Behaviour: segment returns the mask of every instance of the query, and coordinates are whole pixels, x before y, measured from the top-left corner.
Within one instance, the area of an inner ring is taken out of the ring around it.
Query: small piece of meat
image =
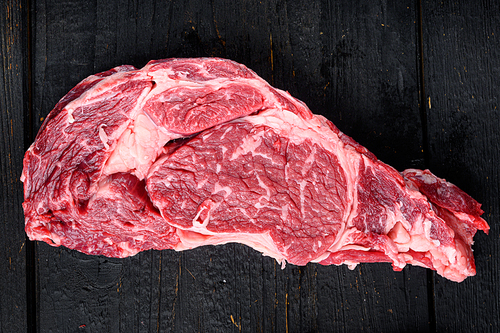
[[[400,173],[380,161],[370,152],[340,131],[324,117],[312,114],[306,105],[283,91],[273,88],[248,68],[229,60],[214,58],[154,60],[140,70],[126,65],[86,78],[65,96],[48,116],[30,149],[26,152],[22,177],[24,183],[26,231],[30,239],[44,241],[53,246],[65,246],[85,253],[113,257],[126,257],[148,249],[185,250],[204,245],[214,245],[235,242],[245,244],[279,261],[299,265],[315,262],[326,265],[346,264],[350,267],[366,262],[390,262],[397,271],[410,264],[427,267],[452,280],[460,281],[476,273],[471,247],[473,237],[477,230],[488,232],[489,228],[481,216],[480,204],[455,186],[425,171],[411,169]]]

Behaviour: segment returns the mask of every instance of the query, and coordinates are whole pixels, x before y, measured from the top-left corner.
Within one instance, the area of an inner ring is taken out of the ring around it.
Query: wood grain
[[[35,119],[42,119],[61,96],[81,79],[95,72],[125,63],[141,67],[151,58],[209,56],[226,57],[244,63],[277,87],[288,90],[306,102],[315,112],[326,115],[352,136],[402,167],[419,166],[422,158],[418,126],[419,118],[417,89],[415,7],[411,2],[376,6],[351,6],[350,2],[285,2],[273,1],[237,4],[231,1],[150,3],[67,2],[63,8],[50,1],[37,2],[35,40]],[[40,312],[40,331],[56,326],[68,329],[145,331],[169,329],[176,331],[202,331],[208,328],[224,331],[318,331],[332,326],[345,330],[426,328],[428,324],[426,280],[426,271],[419,269],[407,269],[402,273],[394,273],[388,265],[363,265],[352,272],[343,267],[291,266],[282,270],[275,262],[242,245],[207,247],[179,254],[170,251],[145,253],[133,258],[118,261],[85,256],[65,249],[55,249],[39,244]],[[398,126],[409,121],[416,126]],[[337,325],[339,310],[343,320]],[[389,51],[381,47],[382,39]]]
[[[416,12],[415,4],[411,1],[387,2],[354,5],[349,2],[332,2],[323,4],[321,27],[322,57],[320,70],[324,79],[322,87],[306,85],[304,89],[310,89],[310,100],[317,98],[322,104],[317,107],[342,130],[375,153],[377,157],[400,170],[411,167],[423,167],[422,137],[418,99],[417,39]],[[332,326],[338,330],[357,331],[365,330],[372,331],[429,331],[429,321],[426,271],[418,268],[406,268],[403,273],[394,273],[388,264],[359,265],[353,272],[344,267],[327,267],[318,269],[318,285],[320,301],[318,308],[322,313],[320,331]],[[325,97],[317,96],[320,91]],[[324,311],[325,306],[332,310]]]
[[[498,74],[500,66],[499,41],[500,12],[497,1],[483,1],[475,7],[465,1],[437,3],[430,1],[423,4],[424,18],[425,69],[430,150],[430,166],[437,175],[447,178],[482,203],[486,218],[491,228],[489,236],[479,233],[475,238],[474,252],[477,268],[477,275],[458,284],[436,277],[436,327],[438,332],[498,332],[500,325],[499,286],[500,250],[499,245],[500,230],[498,222],[500,202],[498,189],[499,177],[498,162],[499,158],[500,126],[500,82]]]
[[[0,332],[21,332],[26,331],[27,306],[26,299],[26,253],[23,212],[22,208],[23,192],[20,180],[24,148],[24,129],[25,113],[27,109],[27,93],[26,80],[27,66],[25,49],[27,32],[25,1],[2,2],[0,13],[1,44],[2,64],[0,68],[0,73],[3,78],[0,82],[0,121],[1,125],[0,148],[0,164],[1,186],[0,194],[2,222],[0,231],[2,235],[0,239]]]
[[[158,330],[161,290],[162,253],[150,251],[122,260],[88,256],[62,248],[56,249],[40,243],[38,249],[39,268],[40,318],[39,331],[44,332],[56,327],[61,331],[134,332],[146,332]],[[123,64],[144,65],[148,59],[140,55],[149,53],[148,43],[160,47],[166,41],[155,41],[149,34],[154,28],[153,6],[149,3],[66,1],[63,7],[56,2],[40,1],[36,3],[35,29],[34,72],[35,79],[34,94],[35,129],[39,127],[44,118],[59,99],[78,82],[89,75]]]
[[[41,0],[4,2],[0,18],[2,57],[0,92],[2,208],[4,219],[0,241],[0,332],[34,330],[41,332],[191,332],[200,331],[243,332],[357,332],[498,331],[500,307],[499,251],[499,143],[500,113],[498,109],[500,81],[499,44],[500,8],[492,1],[484,0],[474,6],[468,2],[396,1],[299,0],[233,1],[224,0],[130,1]],[[427,168],[453,182],[480,201],[491,228],[490,235],[478,234],[474,247],[478,274],[459,284],[437,277],[423,268],[411,267],[395,273],[389,264],[364,264],[351,271],[344,266],[288,265],[283,269],[274,260],[240,244],[204,247],[180,253],[172,251],[148,251],[127,259],[108,259],[36,243],[36,251],[26,251],[23,228],[21,169],[24,152],[49,111],[66,92],[87,76],[126,63],[140,68],[153,58],[212,56],[229,58],[246,65],[272,84],[303,100],[316,113],[322,114],[388,164],[398,168]],[[36,255],[36,267],[30,267],[30,255]]]

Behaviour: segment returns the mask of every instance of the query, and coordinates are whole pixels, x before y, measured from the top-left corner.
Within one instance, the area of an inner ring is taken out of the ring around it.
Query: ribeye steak
[[[489,226],[480,216],[483,212],[477,202],[455,186],[425,171],[411,169],[400,173],[380,161],[370,152],[340,131],[324,117],[312,114],[307,106],[285,92],[272,87],[245,66],[228,60],[215,58],[153,60],[140,70],[130,66],[122,66],[86,78],[61,99],[45,120],[34,142],[25,155],[22,179],[24,183],[26,231],[31,240],[40,240],[54,246],[62,245],[89,254],[123,258],[148,249],[186,250],[199,246],[237,242],[245,244],[279,261],[299,265],[315,262],[322,264],[346,264],[352,267],[363,262],[390,262],[395,270],[401,270],[407,263],[433,269],[448,279],[459,281],[476,273],[471,246],[477,229],[488,232]]]

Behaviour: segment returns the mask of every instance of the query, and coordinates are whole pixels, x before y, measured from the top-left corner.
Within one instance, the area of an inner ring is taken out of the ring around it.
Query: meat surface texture
[[[480,204],[455,186],[425,170],[408,169],[401,173],[380,161],[370,152],[340,131],[324,117],[312,114],[306,105],[283,91],[272,87],[245,66],[229,60],[213,58],[153,60],[140,70],[130,66],[121,66],[85,79],[63,97],[47,117],[34,142],[25,155],[22,179],[24,183],[26,232],[31,240],[40,240],[54,246],[62,245],[88,254],[115,257],[127,257],[148,249],[185,250],[200,246],[236,242],[245,244],[282,263],[304,265],[310,262],[355,267],[358,263],[390,262],[396,271],[408,264],[426,267],[453,281],[460,281],[476,273],[471,246],[477,229],[488,232],[489,226],[481,217]]]

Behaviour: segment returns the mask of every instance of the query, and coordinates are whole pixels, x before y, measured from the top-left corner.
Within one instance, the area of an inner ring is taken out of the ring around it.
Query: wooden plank
[[[425,1],[423,5],[425,56],[425,86],[428,101],[427,105],[430,151],[430,166],[437,174],[456,184],[483,204],[484,216],[491,226],[489,237],[481,232],[475,237],[474,252],[478,274],[458,284],[437,278],[435,287],[437,328],[438,332],[497,332],[500,325],[500,283],[499,212],[499,174],[498,163],[500,159],[498,146],[500,122],[499,104],[500,96],[500,82],[498,72],[500,67],[499,40],[500,15],[497,1],[484,1],[478,4],[465,1],[441,2]]]
[[[238,10],[248,12],[249,8],[227,3],[218,7],[216,20],[219,33],[226,45],[232,45],[237,60],[248,64],[268,81],[302,99],[317,113],[323,113],[345,130],[380,155],[388,157],[398,167],[423,167],[423,158],[419,125],[416,48],[415,4],[409,2],[392,10],[380,5],[373,10],[372,5],[353,9],[350,2],[333,4],[328,2],[294,2],[285,4],[280,3],[271,9],[250,15],[255,21],[239,20]],[[403,273],[395,273],[386,265],[367,265],[362,267],[369,279],[358,280],[359,271],[353,274],[342,267],[319,268],[315,264],[293,269],[285,276],[267,269],[263,292],[276,290],[274,312],[269,311],[273,303],[268,294],[263,296],[266,328],[273,331],[285,327],[292,331],[305,331],[318,328],[339,327],[345,329],[374,329],[390,325],[395,329],[419,328],[425,331],[428,327],[426,272],[418,268],[408,269]],[[261,62],[254,64],[245,58],[250,43],[245,40],[258,41],[255,56],[270,54],[271,70],[260,69]],[[265,52],[266,36],[262,31],[252,31],[256,26],[268,31],[273,43],[270,51]],[[383,37],[391,49],[383,50],[377,45]],[[220,18],[226,10],[230,12],[231,22]],[[341,321],[335,315],[341,307],[345,313]],[[342,302],[350,300],[353,307],[342,307]],[[274,19],[274,24],[267,28],[264,22]],[[362,36],[347,37],[345,31]],[[339,297],[338,289],[345,291],[344,298]],[[390,30],[379,30],[384,23]],[[342,24],[347,25],[343,32],[338,27]],[[344,111],[354,118],[342,117]],[[353,285],[358,286],[356,292],[349,288]],[[388,321],[376,320],[384,315]],[[384,286],[370,289],[367,285]],[[364,22],[372,13],[372,21]],[[360,307],[367,299],[369,305]],[[374,136],[373,129],[381,130]],[[273,9],[280,13],[273,16]],[[283,317],[286,323],[280,327]]]
[[[224,246],[200,248],[182,253],[179,263],[179,277],[173,325],[175,331],[221,331],[225,332],[252,331],[257,332],[284,331],[286,327],[286,317],[284,313],[286,306],[285,274],[271,258],[264,258],[258,253],[242,245],[230,244]],[[170,21],[167,46],[168,56],[176,57],[215,56],[227,57],[245,64],[267,79],[272,78],[272,70],[270,64],[271,50],[270,23],[275,19],[272,9],[273,2],[265,1],[257,4],[253,2],[237,3],[230,1],[215,1],[211,4],[197,1],[177,1],[172,4],[171,16],[179,19]]]
[[[34,88],[35,130],[39,128],[43,119],[61,97],[81,80],[89,75],[123,64],[144,65],[147,61],[146,54],[156,57],[150,46],[162,51],[165,44],[163,36],[155,33],[155,29],[160,28],[163,23],[158,17],[168,16],[168,6],[156,9],[153,3],[117,2],[99,1],[95,2],[81,1],[66,1],[63,5],[55,1],[36,1],[36,9],[34,38],[35,52],[34,68],[35,84]],[[89,256],[62,248],[52,248],[43,243],[38,243],[38,259],[40,306],[40,321],[39,328],[41,332],[49,331],[55,327],[62,331],[135,332],[147,332],[157,330],[159,326],[158,315],[160,307],[160,284],[162,268],[165,263],[160,252],[150,251],[122,260]]]
[[[34,88],[35,130],[59,98],[86,76],[125,63],[141,67],[151,58],[190,56],[222,56],[244,63],[268,81],[305,101],[315,113],[322,113],[384,160],[400,169],[408,167],[422,167],[423,161],[418,103],[418,75],[416,55],[415,5],[412,1],[354,5],[350,1],[236,2],[232,1],[108,2],[66,1],[63,6],[54,1],[36,1],[34,40]],[[63,331],[222,331],[291,332],[339,330],[428,330],[426,271],[419,268],[407,268],[401,273],[394,273],[388,264],[362,265],[353,271],[340,267],[323,267],[313,264],[303,267],[287,266],[283,271],[277,263],[244,246],[232,244],[215,247],[206,247],[183,253],[150,251],[122,261],[88,256],[65,249],[55,249],[39,243],[40,332],[56,327]]]
[[[296,95],[332,120],[340,129],[371,150],[378,158],[400,170],[412,167],[420,168],[424,166],[422,147],[422,132],[418,105],[417,16],[415,1],[366,2],[353,4],[349,1],[324,1],[322,5],[322,19],[319,34],[322,56],[315,67],[301,73],[296,69],[296,82],[308,82]],[[325,331],[331,327],[339,331],[430,331],[427,292],[427,270],[415,267],[407,267],[401,273],[393,272],[389,264],[364,264],[351,271],[344,267],[318,267],[317,279],[319,331]],[[313,74],[320,79],[312,79]]]
[[[328,115],[338,127],[376,154],[378,158],[399,170],[411,167],[423,167],[423,160],[420,115],[418,108],[418,72],[416,55],[417,45],[416,7],[414,1],[387,3],[383,1],[374,6],[366,3],[353,6],[350,2],[341,3],[332,1],[327,3],[329,11],[324,10],[324,21],[331,31],[322,31],[324,61],[319,69],[325,79],[324,86],[314,87],[315,91],[323,89],[328,98],[321,99],[323,104],[318,108]]]
[[[26,253],[23,210],[22,211],[23,192],[20,177],[22,169],[22,160],[25,147],[24,127],[25,115],[28,109],[27,70],[28,65],[26,48],[28,32],[27,31],[28,23],[26,19],[26,1],[10,1],[1,3],[0,18],[2,66],[0,66],[0,75],[3,79],[0,83],[0,111],[1,136],[0,143],[0,171],[1,183],[0,198],[3,221],[1,225],[0,250],[1,255],[0,266],[0,332],[25,332],[27,328],[26,262]]]

